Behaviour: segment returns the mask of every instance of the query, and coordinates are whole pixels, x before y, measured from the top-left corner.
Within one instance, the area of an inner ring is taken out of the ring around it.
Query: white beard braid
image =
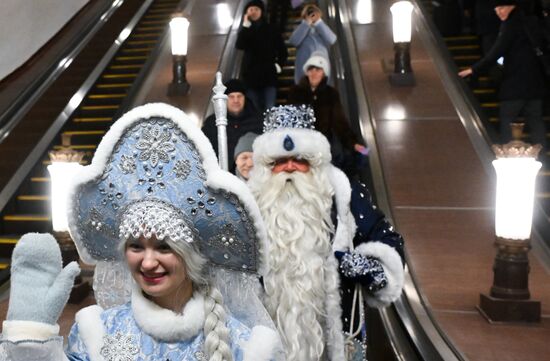
[[[326,306],[327,292],[338,292],[338,280],[333,276],[334,270],[327,270],[327,264],[335,266],[326,260],[332,256],[331,237],[333,226],[330,216],[333,190],[324,172],[313,167],[308,173],[297,172],[272,174],[268,169],[255,169],[255,174],[250,185],[255,196],[266,224],[270,245],[268,253],[269,257],[269,269],[264,278],[266,297],[266,306],[281,333],[289,361],[319,360],[326,355],[325,344],[330,343],[324,330],[327,325],[327,313]]]

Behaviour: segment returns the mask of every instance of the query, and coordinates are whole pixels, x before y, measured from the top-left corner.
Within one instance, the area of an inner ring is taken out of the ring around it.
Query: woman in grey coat
[[[304,75],[303,66],[305,63],[315,51],[324,53],[326,59],[329,59],[328,48],[335,43],[337,38],[334,33],[322,19],[322,14],[320,9],[312,3],[305,6],[302,12],[302,21],[294,31],[289,39],[289,43],[296,47],[295,74],[295,84],[298,84]]]

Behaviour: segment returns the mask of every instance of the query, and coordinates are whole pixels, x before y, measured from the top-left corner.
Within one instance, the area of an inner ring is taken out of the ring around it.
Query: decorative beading
[[[309,106],[305,105],[293,106],[295,105],[286,105],[284,106],[275,106],[265,111],[264,116],[263,132],[265,133],[271,131],[281,128],[294,128],[315,129],[314,124],[316,120],[313,109]]]
[[[364,278],[369,281],[367,287],[370,292],[375,292],[383,288],[387,285],[387,279],[385,275],[384,270],[380,262],[376,258],[369,256],[364,256],[354,252],[352,253],[344,253],[340,262],[340,269],[343,275],[351,279],[358,278]]]
[[[533,145],[523,142],[523,141],[514,140],[506,144],[500,145],[492,145],[492,149],[495,154],[497,158],[536,158],[543,147],[539,144]]]
[[[163,240],[166,236],[175,242],[184,241],[190,243],[194,241],[194,233],[191,228],[186,224],[192,224],[185,221],[184,214],[165,202],[158,200],[145,200],[133,203],[124,211],[119,229],[119,238],[124,239],[131,237],[136,239],[142,236],[149,238],[154,236],[159,240]]]
[[[133,337],[130,335],[124,335],[118,331],[115,335],[105,335],[103,338],[103,345],[100,351],[101,357],[102,355],[105,361],[131,361],[135,360],[134,355],[138,354],[139,350],[137,346],[134,343]]]
[[[136,144],[136,148],[142,151],[139,156],[139,160],[144,161],[149,161],[152,167],[155,168],[159,162],[168,163],[170,159],[168,154],[175,151],[175,145],[171,142],[172,134],[168,130],[159,126],[151,126],[143,130],[141,138]]]

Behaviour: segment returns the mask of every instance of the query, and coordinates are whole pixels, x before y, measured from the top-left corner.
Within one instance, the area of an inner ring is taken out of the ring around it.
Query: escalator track
[[[70,148],[85,153],[83,164],[90,162],[98,144],[115,119],[124,111],[121,107],[129,91],[139,75],[151,53],[161,40],[171,16],[179,7],[181,0],[152,0],[144,2],[144,6],[148,6],[127,37],[79,104],[70,115],[59,133],[51,144],[49,150],[62,149],[61,138],[70,138]],[[0,270],[8,267],[13,248],[22,234],[29,232],[52,232],[50,209],[50,180],[46,166],[50,164],[48,152],[44,152],[39,162],[34,166],[13,196],[8,202],[2,211],[0,222]]]

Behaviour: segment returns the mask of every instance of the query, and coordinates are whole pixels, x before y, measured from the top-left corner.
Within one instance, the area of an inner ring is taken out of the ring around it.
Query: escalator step
[[[88,95],[87,98],[92,99],[107,99],[118,98],[122,98],[126,97],[126,94],[124,93],[122,94],[96,94]]]
[[[79,117],[77,118],[73,118],[73,121],[76,122],[84,122],[82,123],[89,122],[112,122],[112,117]]]

